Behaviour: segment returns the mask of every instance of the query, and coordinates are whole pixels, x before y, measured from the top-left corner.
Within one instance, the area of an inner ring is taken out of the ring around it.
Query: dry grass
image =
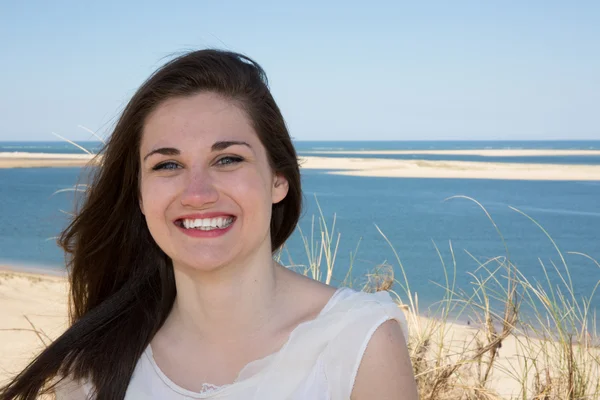
[[[418,294],[411,291],[406,271],[390,240],[380,231],[396,257],[397,266],[387,263],[377,266],[368,274],[361,289],[369,292],[387,290],[394,294],[406,314],[410,328],[408,345],[419,392],[420,399],[434,400],[457,399],[471,400],[494,399],[578,400],[600,399],[600,350],[592,299],[595,293],[586,298],[576,299],[568,266],[560,250],[541,226],[531,219],[553,243],[563,263],[562,268],[552,265],[559,278],[559,282],[551,282],[546,272],[546,285],[530,282],[510,261],[508,254],[479,263],[477,270],[472,273],[472,287],[459,289],[454,286],[457,268],[451,243],[453,267],[449,269],[440,257],[446,280],[444,299],[435,304],[434,319],[420,317]],[[339,249],[340,235],[335,233],[335,215],[329,227],[319,205],[318,228],[315,232],[315,220],[313,216],[310,237],[300,231],[307,256],[308,264],[292,264],[310,277],[330,283],[335,269],[335,256]],[[475,323],[468,327],[458,327],[453,320],[465,314]],[[474,200],[469,198],[481,208],[498,231],[500,240],[504,241],[501,232],[485,208]],[[343,283],[351,286],[352,259]],[[401,279],[395,279],[394,270],[400,271]],[[534,311],[525,315],[522,308]],[[491,305],[502,304],[500,308]]]

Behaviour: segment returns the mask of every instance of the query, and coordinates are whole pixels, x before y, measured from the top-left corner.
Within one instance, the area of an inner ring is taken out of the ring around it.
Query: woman
[[[416,399],[415,383],[405,341],[404,318],[387,293],[368,294],[327,286],[286,269],[274,261],[273,256],[295,229],[301,210],[300,174],[296,154],[281,114],[270,93],[263,69],[246,56],[224,51],[205,50],[188,53],[167,63],[146,81],[129,102],[102,153],[103,158],[80,210],[61,236],[60,243],[68,255],[71,289],[70,328],[46,349],[1,392],[0,399],[32,399],[50,383],[54,383],[58,399],[177,399],[198,398],[221,399]]]

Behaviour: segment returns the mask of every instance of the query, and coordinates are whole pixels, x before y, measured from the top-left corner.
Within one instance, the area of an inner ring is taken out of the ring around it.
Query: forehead
[[[258,143],[258,138],[249,118],[244,110],[234,101],[226,99],[218,94],[208,92],[193,95],[188,97],[172,98],[162,103],[147,117],[143,127],[141,150],[147,150],[155,146],[168,145],[185,148],[202,146],[209,147],[216,141],[223,140],[243,140],[254,143]]]

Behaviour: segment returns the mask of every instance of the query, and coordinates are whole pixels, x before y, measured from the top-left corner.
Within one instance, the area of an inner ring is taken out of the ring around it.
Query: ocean
[[[388,238],[399,256],[408,278],[411,292],[417,292],[422,309],[441,299],[445,283],[444,264],[451,277],[456,263],[456,286],[467,293],[473,292],[472,281],[480,264],[495,257],[508,257],[528,280],[545,283],[543,264],[548,268],[548,276],[553,286],[561,283],[554,266],[564,274],[563,258],[568,265],[576,296],[590,296],[600,278],[600,267],[579,252],[600,261],[600,182],[558,181],[520,181],[502,180],[370,178],[332,175],[318,170],[303,170],[302,180],[305,199],[305,210],[299,226],[306,236],[311,234],[311,219],[315,216],[315,233],[319,230],[317,201],[330,228],[335,214],[334,242],[341,235],[335,263],[334,283],[341,283],[352,263],[352,274],[358,287],[365,282],[367,272],[380,265],[391,264],[397,279],[403,280],[396,255],[378,229]],[[71,187],[78,181],[81,168],[33,168],[29,169],[0,169],[0,263],[35,268],[57,273],[64,271],[62,254],[56,245],[55,238],[64,226],[72,208],[73,192],[54,192]],[[464,149],[491,148],[600,149],[600,141],[565,142],[296,142],[298,153],[325,150]],[[63,142],[0,142],[0,151],[23,151],[49,153],[82,152]],[[298,229],[289,240],[282,255],[282,263],[309,264]],[[482,209],[472,200],[452,196],[467,196],[482,204],[498,226],[506,245]],[[600,299],[597,294],[591,301],[597,309]],[[99,149],[98,143],[85,143],[92,150]],[[562,253],[557,252],[554,241]],[[395,288],[403,295],[399,285]]]
[[[294,141],[294,146],[299,153],[311,151],[358,151],[381,150],[467,150],[490,149],[528,149],[551,150],[600,150],[600,140],[565,140],[543,141],[407,141]],[[64,153],[77,154],[83,151],[65,141],[0,141],[0,152]],[[101,149],[103,143],[96,141],[77,141],[79,145],[95,153]]]

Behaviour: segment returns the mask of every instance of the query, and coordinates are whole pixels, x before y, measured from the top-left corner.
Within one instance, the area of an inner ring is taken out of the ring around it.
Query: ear
[[[287,180],[284,176],[280,174],[276,174],[273,179],[272,194],[272,203],[274,204],[278,203],[283,200],[286,196],[288,192],[289,188],[289,184]]]

